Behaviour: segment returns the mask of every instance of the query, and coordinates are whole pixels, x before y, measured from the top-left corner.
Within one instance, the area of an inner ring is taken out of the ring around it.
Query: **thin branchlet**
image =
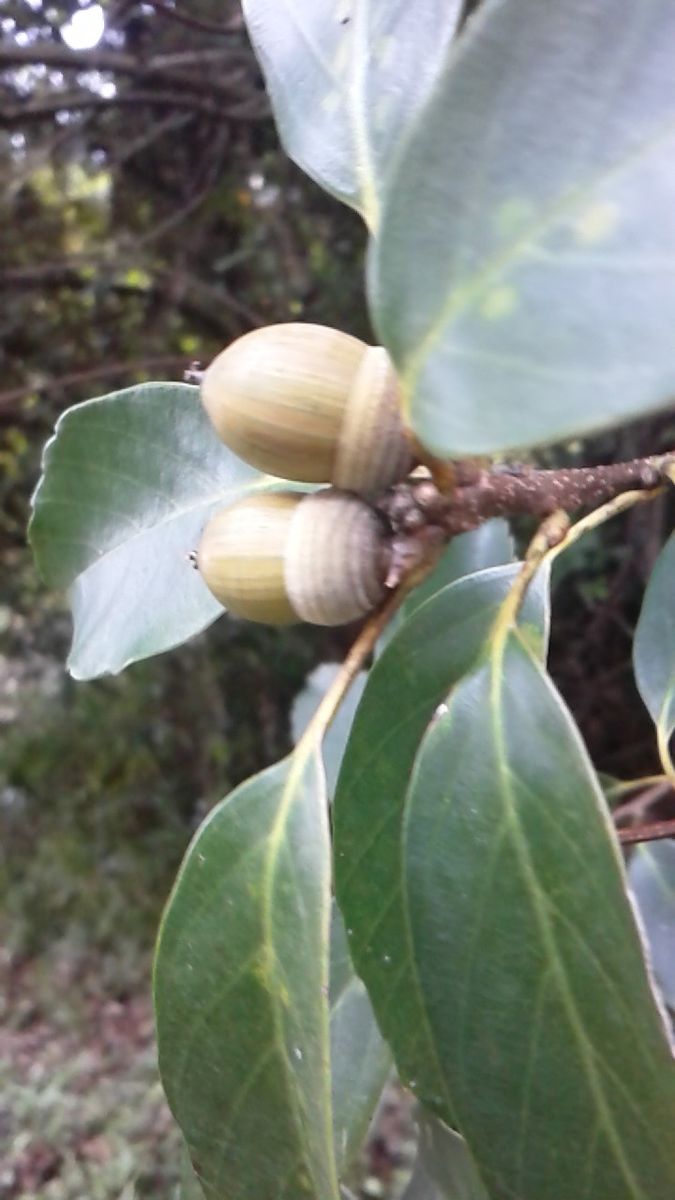
[[[518,464],[485,468],[469,464],[457,464],[453,476],[453,487],[442,491],[431,478],[412,479],[393,488],[378,504],[396,533],[413,537],[423,530],[433,528],[441,530],[445,540],[478,527],[489,518],[527,515],[542,519],[559,510],[570,512],[603,504],[624,492],[653,489],[671,476],[675,468],[675,454],[667,454],[620,463],[588,467],[545,470]]]

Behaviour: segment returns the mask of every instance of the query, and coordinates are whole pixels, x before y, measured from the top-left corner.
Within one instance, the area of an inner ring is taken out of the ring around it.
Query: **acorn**
[[[217,356],[202,375],[201,387],[202,402],[219,437],[242,459],[268,474],[304,482],[326,483],[367,496],[380,493],[407,475],[413,460],[401,418],[397,378],[388,355],[382,347],[372,347],[343,332],[314,324],[288,323],[259,328],[239,338]]]
[[[310,495],[283,491],[248,497],[214,515],[203,531],[197,554],[197,565],[209,589],[231,614],[251,620],[278,625],[304,621],[321,625],[340,625],[357,619],[376,607],[384,596],[388,566],[387,533],[379,516],[363,499],[331,488]]]

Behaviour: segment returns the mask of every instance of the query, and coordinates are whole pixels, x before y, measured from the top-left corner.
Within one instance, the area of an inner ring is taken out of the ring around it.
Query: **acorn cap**
[[[336,487],[354,491],[363,495],[380,493],[407,475],[412,466],[412,451],[406,438],[400,411],[398,381],[388,354],[384,348],[375,346],[366,348],[352,383],[337,444],[331,479]]]
[[[271,624],[285,624],[300,620],[322,625],[341,625],[372,611],[384,596],[387,562],[385,529],[376,513],[361,499],[333,488],[312,495],[284,492],[269,493],[249,497],[214,515],[204,529],[197,554],[197,565],[207,585],[224,606],[235,615]]]
[[[361,617],[377,606],[384,596],[385,567],[383,550],[384,532],[378,515],[359,498],[333,489],[328,489],[305,498],[294,513],[289,529],[285,563],[285,584],[294,610],[304,621],[327,626],[341,625]]]

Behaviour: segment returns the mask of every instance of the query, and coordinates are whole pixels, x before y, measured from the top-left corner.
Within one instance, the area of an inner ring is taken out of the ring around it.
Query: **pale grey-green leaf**
[[[638,845],[631,856],[628,871],[629,884],[638,907],[649,946],[651,963],[657,983],[667,1005],[675,1011],[675,841],[664,840]]]
[[[74,627],[69,667],[75,678],[90,678],[108,672],[118,672],[131,662],[173,647],[207,626],[223,612],[188,559],[210,514],[252,489],[280,485],[244,464],[219,441],[203,411],[196,388],[187,385],[148,383],[81,404],[64,412],[44,453],[42,477],[35,494],[29,534],[39,569],[52,587],[69,588]]]
[[[462,5],[458,0],[349,0],[244,0],[243,7],[251,39],[264,71],[280,135],[288,153],[320,185],[362,213],[372,230],[378,226],[381,191],[402,137],[427,95],[456,29]]]
[[[419,1132],[418,1149],[413,1174],[402,1200],[490,1200],[477,1172],[465,1142],[460,1135],[421,1109],[416,1113]]]
[[[650,576],[635,634],[633,656],[636,679],[639,691],[656,725],[664,730],[667,739],[675,727],[675,535],[671,535],[661,552]]]
[[[668,0],[648,0],[623,7],[614,0],[486,0],[447,55],[446,63],[387,184],[380,233],[370,259],[371,298],[378,331],[401,371],[409,420],[422,443],[437,454],[481,454],[552,441],[613,424],[670,403],[675,384],[672,332],[675,318],[675,84],[671,48],[675,39],[675,6]]]
[[[331,1077],[333,1112],[333,1135],[338,1173],[342,1174],[359,1153],[379,1099],[393,1065],[391,1054],[378,1029],[365,987],[354,971],[349,954],[347,939],[341,915],[334,904],[331,935],[330,1018],[331,1044]]]

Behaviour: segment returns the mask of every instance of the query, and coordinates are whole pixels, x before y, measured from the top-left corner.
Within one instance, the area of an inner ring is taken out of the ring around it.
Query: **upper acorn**
[[[314,324],[290,323],[262,327],[242,336],[220,353],[204,372],[201,385],[202,402],[218,435],[240,458],[263,471],[286,479],[315,483],[328,483],[365,495],[375,495],[406,476],[413,461],[401,419],[397,378],[385,349],[370,346],[343,332]]]

